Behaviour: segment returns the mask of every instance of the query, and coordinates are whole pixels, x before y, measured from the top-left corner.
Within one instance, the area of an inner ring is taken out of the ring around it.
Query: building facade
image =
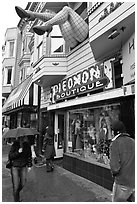
[[[8,125],[12,130],[12,128],[21,127],[27,126],[28,127],[38,128],[37,122],[38,118],[38,87],[37,85],[33,83],[33,71],[31,63],[32,63],[31,54],[32,56],[32,46],[29,44],[34,41],[33,40],[32,38],[33,34],[28,31],[29,30],[29,26],[24,19],[21,19],[16,29],[16,33],[14,35],[16,40],[16,44],[14,46],[14,65],[12,71],[11,79],[12,87],[9,92],[9,95],[2,108],[2,113],[6,119],[6,122],[8,118]],[[3,67],[6,67],[5,63],[7,62],[7,55],[4,55],[3,62]],[[7,46],[6,49],[7,49],[6,53],[10,52],[12,51],[13,53],[12,46],[11,48]],[[10,32],[9,35],[11,39],[12,37],[12,41],[10,43],[13,41],[13,37]],[[9,38],[8,40],[6,37],[6,45],[8,45]],[[4,75],[4,82],[9,79],[7,79]],[[8,77],[11,75],[7,75]],[[12,29],[7,29],[10,30]]]
[[[17,39],[17,35],[18,31],[17,28],[9,28],[6,30],[5,37],[5,44],[3,46],[2,51],[2,106],[8,97],[11,91],[14,86],[14,72],[16,64],[16,55]],[[7,120],[7,125],[9,125],[9,121],[8,117],[4,117],[3,115],[3,120],[2,122],[4,126]]]
[[[52,53],[52,36],[54,29],[45,41],[44,35],[42,41],[47,49],[47,53],[41,57],[38,62],[34,64],[35,74],[33,78],[35,82],[39,84],[42,88],[41,97],[41,110],[43,114],[41,119],[45,125],[48,112],[52,115],[55,137],[55,145],[57,158],[63,156],[63,164],[65,168],[77,174],[93,181],[109,189],[111,189],[113,183],[109,167],[109,147],[111,140],[111,122],[119,119],[123,121],[129,134],[134,138],[135,136],[135,47],[135,4],[126,2],[122,3],[107,3],[96,3],[87,3],[85,7],[79,3],[73,4],[73,8],[88,23],[89,29],[89,36],[82,42],[77,45],[72,49],[66,46],[65,53]],[[64,45],[67,46],[67,41]],[[86,10],[88,15],[84,11]]]
[[[135,139],[135,3],[125,2],[88,2],[48,2],[44,3],[38,2],[32,2],[27,5],[27,10],[38,13],[47,13],[54,16],[50,20],[50,24],[52,24],[52,28],[49,33],[42,30],[35,26],[38,24],[42,26],[43,22],[38,18],[33,19],[33,21],[28,22],[29,27],[28,31],[30,36],[29,46],[31,55],[32,80],[38,87],[37,98],[38,96],[38,125],[40,133],[38,145],[41,152],[42,147],[43,135],[45,134],[46,126],[51,122],[54,130],[54,138],[56,154],[56,158],[63,157],[63,164],[64,168],[88,179],[111,190],[113,181],[110,171],[109,162],[109,147],[111,140],[111,123],[115,120],[119,119],[123,121],[129,134]],[[69,36],[65,35],[64,27],[69,28]],[[81,27],[83,30],[82,36],[77,33]],[[63,20],[62,12],[65,17]],[[86,32],[88,26],[88,34]],[[41,31],[42,35],[38,35]],[[58,15],[61,19],[57,18]]]

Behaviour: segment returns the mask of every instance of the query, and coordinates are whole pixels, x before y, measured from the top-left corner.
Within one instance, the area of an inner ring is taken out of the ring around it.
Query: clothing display
[[[120,113],[118,105],[115,105],[111,106],[106,106],[98,108],[93,109],[93,108],[82,109],[70,111],[70,117],[74,118],[70,121],[70,134],[69,139],[72,144],[72,148],[71,150],[69,146],[69,151],[71,151],[87,158],[95,158],[100,162],[106,164],[110,163],[109,162],[109,147],[112,139],[111,126],[112,121],[119,117]]]

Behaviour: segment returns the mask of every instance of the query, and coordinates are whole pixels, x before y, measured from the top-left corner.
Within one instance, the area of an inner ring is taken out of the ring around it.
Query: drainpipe
[[[41,98],[41,88],[42,87],[38,86],[38,104],[37,113],[38,117],[37,126],[39,128],[37,128],[40,133],[37,139],[37,153],[38,155],[41,154],[41,139],[42,135],[41,132],[41,128],[39,127],[41,127],[40,123],[41,125],[41,114],[40,110]]]

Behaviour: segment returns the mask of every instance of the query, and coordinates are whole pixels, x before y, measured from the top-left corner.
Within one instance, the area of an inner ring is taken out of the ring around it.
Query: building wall
[[[119,51],[120,52],[121,52],[121,48],[134,31],[135,13],[135,6],[134,2],[130,3],[131,2],[105,2],[101,3],[98,3],[88,10],[89,22],[89,41],[93,51],[95,59],[98,60],[102,60],[109,57],[113,55],[117,55]]]
[[[14,87],[18,86],[19,82],[20,70],[19,64],[21,53],[21,49],[22,35],[20,31],[19,30],[18,28],[17,40],[16,53],[16,57],[15,70],[14,75],[15,75],[13,83],[13,87]]]
[[[14,86],[14,81],[16,77],[15,76],[16,57],[16,55],[17,49],[16,51],[17,45],[17,39],[18,31],[17,27],[12,27],[14,28],[7,28],[5,35],[5,42],[3,56],[2,66],[3,68],[2,72],[3,78],[2,84],[3,88],[2,93],[4,94],[2,95],[7,97],[10,93],[11,91]],[[13,67],[12,68],[11,83],[12,84],[7,84],[7,73],[8,75],[7,68],[9,66]],[[11,57],[10,54],[10,42],[14,42],[13,54]],[[6,87],[10,87],[10,89],[8,88],[8,91]]]
[[[68,70],[67,77],[68,77],[75,73],[82,71],[83,69],[88,68],[95,63],[95,61],[89,42],[88,38],[87,40],[86,40],[69,53],[67,57],[68,65]]]
[[[14,28],[7,28],[5,35],[5,39],[8,40],[17,39],[17,27],[12,27]]]
[[[127,59],[126,50],[129,43],[133,44],[134,33],[132,33],[131,38],[121,47],[120,43],[117,48],[115,46],[115,51],[120,48],[120,54],[116,52],[112,53],[108,51],[107,57],[103,51],[101,58],[95,59],[94,52],[97,46],[92,47],[92,42],[97,40],[107,33],[106,37],[108,40],[108,31],[119,23],[131,13],[130,8],[133,4],[126,3],[128,4],[123,3],[120,8],[107,16],[104,20],[100,21],[100,19],[104,14],[105,7],[110,13],[110,2],[98,3],[100,2],[90,2],[88,10],[89,16],[89,37],[87,39],[72,50],[66,53],[66,55],[51,55],[51,46],[50,37],[46,37],[46,34],[39,36],[34,33],[34,41],[33,68],[34,78],[36,75],[39,80],[45,80],[45,84],[43,81],[43,87],[41,84],[41,104],[40,109],[44,111],[51,104],[51,100],[50,85],[46,86],[46,80],[49,80],[51,75],[56,75],[57,67],[60,72],[67,67],[66,75],[63,79],[69,78],[75,74],[89,68],[97,63],[103,62],[112,58],[115,60],[115,54],[119,55],[123,57],[123,64],[124,84],[131,82],[131,79],[127,79],[129,69],[134,69],[134,50],[132,45],[132,52],[133,54],[131,58],[132,63],[128,64],[128,69],[127,68]],[[112,180],[110,169],[104,165],[93,164],[84,159],[78,158],[68,154],[64,154],[64,168],[65,168],[71,171],[111,190],[112,188],[113,178]],[[124,96],[122,87],[118,87],[119,89],[110,91],[111,97],[108,90],[99,95],[90,95],[90,99],[88,99],[88,103],[85,103],[87,96],[81,100],[85,102],[80,103],[80,98],[70,107],[65,106],[62,108],[64,112],[72,108],[81,108],[81,112],[83,107],[88,109],[93,108],[99,106],[107,109],[111,108],[109,103],[111,99],[111,105],[116,103],[121,104],[121,109],[122,119],[128,122],[128,116],[131,112],[133,120],[134,110],[130,110],[134,104],[134,97],[130,97],[129,93],[130,100],[121,100]],[[43,43],[42,52],[42,56],[38,57],[38,46],[41,42]],[[123,114],[125,107],[130,102],[130,108],[127,114]],[[62,110],[58,108],[60,104],[58,103],[56,108],[54,109],[56,117],[56,119],[58,112]],[[69,123],[69,119],[68,119],[65,127],[68,132],[70,131],[69,127],[70,126],[66,127]],[[96,49],[103,49],[101,42]],[[43,125],[47,122],[45,117],[42,122],[40,121]],[[100,101],[101,95],[103,95],[103,102]],[[66,132],[65,137],[67,141],[68,134]],[[114,51],[110,44],[110,51]],[[105,63],[110,65],[110,61],[108,61]],[[99,118],[96,111],[96,119]],[[52,84],[56,83],[53,80],[51,83]],[[53,65],[59,63],[59,65],[55,66]],[[45,78],[43,77],[48,76],[49,73],[49,77]],[[37,69],[41,69],[37,72],[36,74]],[[118,93],[122,94],[119,97]],[[115,98],[113,100],[113,93]],[[71,99],[68,101],[71,103]],[[57,134],[58,132],[57,128],[56,130]],[[133,126],[130,127],[132,130]],[[121,48],[123,51],[121,53]],[[115,88],[111,86],[110,88]],[[104,45],[104,47],[108,45]],[[98,110],[98,114],[100,113]]]
[[[111,174],[110,169],[103,164],[99,164],[95,162],[92,162],[92,163],[85,159],[79,158],[76,156],[65,153],[63,156],[63,167],[69,171],[73,172],[73,173],[85,178],[109,190],[112,191],[113,181],[112,175]]]
[[[63,164],[64,168],[88,179],[110,190],[112,190],[113,179],[111,175],[109,164],[109,152],[107,152],[107,157],[103,152],[103,158],[99,162],[98,152],[95,158],[96,162],[93,161],[90,154],[88,160],[86,153],[83,157],[83,152],[87,148],[87,152],[89,150],[85,145],[84,147],[79,144],[77,138],[76,145],[76,149],[73,151],[73,134],[71,138],[71,134],[72,129],[71,125],[80,112],[81,121],[86,118],[90,109],[94,110],[95,121],[93,121],[93,116],[91,113],[91,118],[89,117],[87,124],[90,123],[95,122],[95,128],[98,134],[100,130],[98,122],[102,120],[99,120],[104,117],[107,122],[108,132],[111,133],[110,123],[111,123],[108,119],[116,120],[118,119],[123,121],[126,126],[128,131],[134,139],[134,125],[132,125],[134,122],[134,93],[130,92],[129,97],[124,97],[124,93],[123,84],[117,88],[113,86],[109,87],[115,89],[101,93],[91,95],[89,101],[87,96],[84,97],[78,97],[72,100],[70,98],[59,102],[54,105],[49,106],[48,110],[54,110],[56,115],[59,115],[58,112],[61,111],[67,112],[68,116],[66,120],[65,128],[67,129],[65,133],[65,149],[66,151],[63,155]],[[68,69],[67,74],[65,78],[67,78],[99,62],[99,63],[106,62],[105,65],[110,64],[110,59],[114,61],[123,57],[123,69],[124,77],[128,76],[128,71],[125,70],[134,68],[134,50],[133,42],[134,34],[130,37],[123,47],[123,54],[121,48],[119,52],[112,53],[108,51],[108,55],[104,57],[104,53],[102,51],[102,59],[95,59],[91,41],[97,40],[97,39],[102,37],[102,35],[110,29],[115,25],[116,25],[126,17],[126,9],[128,10],[132,4],[121,5],[121,9],[119,6],[119,11],[115,10],[110,17],[105,19],[101,22],[99,22],[100,17],[104,14],[104,8],[110,9],[110,3],[103,3],[96,9],[94,11],[89,17],[89,38],[69,52],[67,56],[68,65]],[[86,125],[80,129],[81,132],[79,138],[84,136],[84,143],[86,144]],[[130,43],[131,49],[133,56],[127,57],[125,48]],[[129,105],[128,113],[125,112],[125,108],[128,103]],[[108,111],[110,114],[110,119],[106,113],[105,117],[100,114],[104,114]],[[107,137],[107,142],[111,140],[110,133],[108,139]],[[101,101],[102,94],[106,97]],[[121,91],[121,95],[118,98],[118,92]],[[102,31],[100,27],[100,23],[104,30]],[[120,44],[116,47],[116,51],[120,46]],[[119,69],[121,68],[121,64],[119,62]],[[98,135],[97,140],[102,137]],[[71,147],[71,141],[72,143],[72,151],[70,151]],[[110,45],[109,49],[113,50]],[[101,48],[102,44],[98,44]],[[129,122],[129,114],[131,119]],[[106,35],[107,39],[108,41],[108,35]],[[128,59],[130,59],[130,65],[128,60]],[[73,116],[70,114],[74,112]],[[113,77],[113,81],[116,76]],[[96,100],[97,96],[99,100]],[[84,102],[82,104],[82,98]],[[83,119],[81,116],[83,113]],[[104,109],[106,112],[103,113]],[[114,72],[115,67],[113,67]],[[86,110],[84,114],[84,109]],[[93,47],[96,49],[96,46]],[[128,69],[127,68],[127,63],[128,65]]]
[[[109,2],[104,2],[104,3],[100,5],[98,9],[94,10],[89,16],[89,35],[90,41],[95,39],[98,36],[104,33],[108,30],[114,26],[115,26],[120,22],[133,13],[134,9],[134,3],[127,2],[123,3],[116,9],[112,12],[111,11],[111,3]],[[100,21],[99,19],[104,15],[104,9],[107,9],[108,14],[106,16],[103,20]],[[114,2],[114,7],[117,3],[118,2]]]
[[[16,26],[15,28],[7,28],[5,35],[5,43],[6,41],[5,53],[4,58],[9,58],[9,43],[10,41],[14,41],[14,52],[12,57],[16,58],[14,57],[16,57],[16,53],[17,39],[18,30]]]

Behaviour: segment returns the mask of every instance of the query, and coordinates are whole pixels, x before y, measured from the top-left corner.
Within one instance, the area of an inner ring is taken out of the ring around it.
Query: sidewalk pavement
[[[55,168],[53,172],[46,172],[46,167],[44,166],[38,168],[38,167],[33,166],[32,170],[28,173],[27,180],[27,182],[22,192],[21,193],[21,198],[22,202],[110,202],[111,200],[111,192],[96,184],[90,181],[72,173],[59,166],[55,165]],[[13,202],[12,191],[12,187],[10,174],[9,170],[5,169],[3,169],[3,177],[2,194],[3,196],[2,201],[5,202]]]

